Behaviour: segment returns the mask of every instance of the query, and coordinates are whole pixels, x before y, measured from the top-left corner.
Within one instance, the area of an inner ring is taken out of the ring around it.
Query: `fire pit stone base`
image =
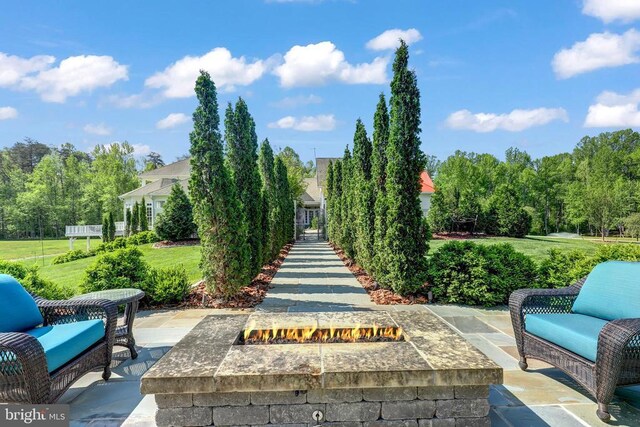
[[[177,394],[159,394],[155,395],[158,408],[156,422],[158,426],[194,425],[287,425],[291,427],[301,426],[330,425],[372,427],[489,426],[488,385],[480,386],[441,386],[319,390],[304,390],[285,392],[249,392]]]
[[[439,319],[426,311],[282,314],[216,315],[207,317],[145,374],[141,382],[141,393],[155,395],[157,405],[156,422],[158,426],[303,426],[384,427],[489,426],[489,384],[502,384],[502,369],[448,327]],[[402,328],[403,340],[394,342],[238,345],[238,336],[249,328],[268,328],[275,324],[286,327],[347,327],[375,325]]]

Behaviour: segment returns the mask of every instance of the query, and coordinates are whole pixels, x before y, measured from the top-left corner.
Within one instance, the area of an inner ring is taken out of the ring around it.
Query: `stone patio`
[[[452,306],[375,306],[356,281],[343,273],[347,270],[327,245],[319,242],[297,243],[276,277],[265,301],[256,311],[281,312],[310,311],[383,311],[398,312],[425,311],[433,313],[504,369],[504,384],[490,387],[490,416],[493,426],[592,426],[605,425],[595,416],[596,404],[586,392],[562,372],[543,363],[530,360],[528,372],[522,372],[517,365],[517,352],[507,308],[488,309]],[[102,381],[99,372],[88,374],[75,384],[63,397],[61,402],[70,404],[72,426],[153,426],[157,407],[153,396],[140,394],[140,378],[144,373],[206,316],[213,314],[247,315],[251,310],[240,311],[204,309],[140,312],[136,320],[134,331],[140,355],[136,361],[128,360],[128,351],[116,347],[113,374],[109,382]],[[619,395],[610,406],[612,417],[611,425],[640,426],[640,388],[630,389],[620,389]],[[312,273],[302,281],[293,276],[295,271]],[[326,273],[325,268],[333,269]]]

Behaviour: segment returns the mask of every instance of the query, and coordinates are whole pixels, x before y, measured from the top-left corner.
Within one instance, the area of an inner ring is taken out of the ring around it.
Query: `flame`
[[[317,326],[295,327],[281,327],[273,323],[270,329],[256,329],[253,321],[243,333],[244,343],[249,344],[284,343],[301,343],[344,342],[374,341],[396,341],[403,340],[403,332],[402,328],[389,326],[383,327],[376,325],[364,327],[358,324],[354,327],[339,327],[331,326],[328,328],[318,328]]]

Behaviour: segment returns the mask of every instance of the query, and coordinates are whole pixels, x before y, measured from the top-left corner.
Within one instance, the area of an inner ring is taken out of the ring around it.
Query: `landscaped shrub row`
[[[132,235],[127,238],[121,237],[116,238],[112,241],[99,244],[96,249],[88,251],[78,250],[72,250],[57,256],[52,260],[52,264],[60,264],[94,256],[101,253],[112,252],[119,249],[131,246],[136,246],[144,244],[153,243],[160,240],[154,231],[144,231],[136,234]]]
[[[190,286],[186,270],[183,265],[174,266],[163,269],[155,269],[151,267],[144,261],[142,252],[137,247],[126,247],[100,255],[86,271],[85,278],[82,288],[83,292],[91,292],[109,289],[136,288],[145,291],[145,301],[150,304],[172,304],[181,302],[189,292]]]
[[[11,275],[23,285],[25,289],[34,294],[43,298],[55,300],[71,298],[72,294],[71,290],[60,286],[50,281],[39,276],[38,269],[36,265],[29,267],[17,262],[6,261],[0,260],[0,273]]]
[[[69,262],[97,255],[95,250],[86,251],[78,249],[79,250],[71,250],[63,254],[57,256],[52,260],[52,264],[60,264]]]
[[[581,250],[570,251],[550,250],[549,255],[538,267],[527,255],[515,251],[510,244],[482,245],[467,241],[453,241],[444,245],[434,253],[429,263],[428,278],[435,300],[440,303],[449,303],[490,306],[507,303],[510,294],[515,290],[523,288],[555,288],[567,286],[588,274],[596,264],[609,260],[640,261],[640,246],[631,244],[601,245],[591,257]]]

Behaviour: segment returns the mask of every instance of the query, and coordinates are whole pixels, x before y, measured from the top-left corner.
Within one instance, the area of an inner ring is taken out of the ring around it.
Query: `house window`
[[[156,202],[156,209],[158,210],[162,210],[164,206],[165,202],[166,201],[160,201]]]
[[[153,224],[153,218],[152,211],[153,213],[152,205],[151,203],[147,203],[146,210],[147,220],[148,224],[152,226]]]

